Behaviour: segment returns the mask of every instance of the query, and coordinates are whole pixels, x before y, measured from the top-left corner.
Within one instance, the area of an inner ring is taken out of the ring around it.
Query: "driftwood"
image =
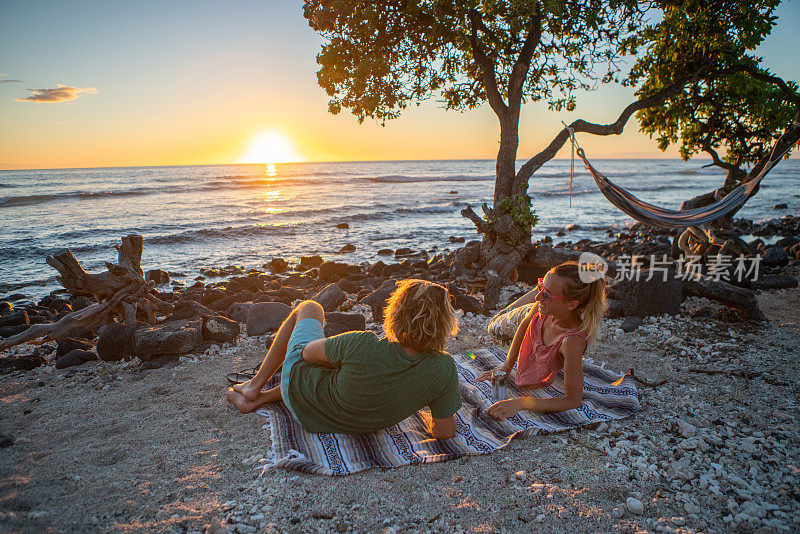
[[[706,298],[720,302],[743,312],[747,319],[759,321],[766,321],[766,318],[758,307],[757,300],[754,292],[748,289],[737,287],[722,281],[714,281],[700,277],[696,277],[695,279],[683,281],[683,290],[685,295],[692,295]]]
[[[129,235],[121,239],[121,244],[115,246],[118,252],[117,264],[106,262],[107,271],[95,274],[88,274],[67,248],[46,258],[46,262],[61,274],[57,279],[73,296],[88,295],[97,298],[99,302],[65,316],[55,323],[34,325],[18,334],[0,342],[0,351],[25,342],[43,338],[41,342],[59,339],[73,329],[104,319],[107,324],[121,318],[126,324],[135,324],[140,320],[152,324],[157,323],[157,316],[172,312],[173,306],[151,294],[154,284],[145,280],[140,264],[144,240],[138,235]]]

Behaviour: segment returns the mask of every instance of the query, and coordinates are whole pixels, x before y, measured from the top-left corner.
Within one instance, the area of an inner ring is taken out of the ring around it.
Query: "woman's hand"
[[[478,382],[491,380],[492,373],[499,372],[505,372],[508,376],[510,369],[505,365],[504,365],[494,370],[485,371],[476,377],[475,381]]]
[[[524,399],[520,397],[497,402],[493,404],[488,408],[487,413],[492,417],[496,419],[502,420],[512,416],[518,412],[524,409]]]

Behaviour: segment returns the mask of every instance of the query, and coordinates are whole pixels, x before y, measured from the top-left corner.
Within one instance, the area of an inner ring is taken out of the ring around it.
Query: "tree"
[[[438,95],[447,109],[466,110],[487,102],[500,123],[500,143],[496,164],[496,180],[492,207],[483,206],[483,219],[470,208],[462,211],[484,235],[478,261],[484,272],[503,280],[513,276],[515,267],[531,247],[531,226],[537,222],[527,193],[529,180],[542,165],[554,157],[570,136],[563,129],[544,150],[516,169],[521,104],[530,101],[546,101],[552,110],[574,110],[577,92],[592,89],[599,84],[619,81],[639,88],[636,101],[625,108],[615,122],[604,126],[577,119],[570,126],[577,132],[604,135],[620,134],[631,116],[638,111],[645,131],[657,136],[662,149],[682,138],[682,153],[688,157],[706,144],[714,150],[726,142],[728,164],[742,165],[760,157],[778,122],[784,119],[786,94],[796,94],[796,87],[785,84],[775,93],[776,78],[758,68],[758,59],[744,56],[771,30],[776,0],[759,0],[746,4],[732,1],[664,0],[660,2],[555,0],[471,0],[458,4],[441,0],[305,0],[304,13],[311,26],[328,40],[318,55],[318,81],[330,97],[329,111],[336,113],[347,107],[362,121],[368,118],[384,121],[398,116],[408,104]],[[768,113],[756,104],[746,115],[756,134],[746,142],[732,141],[741,134],[741,111],[732,105],[747,92],[734,76],[747,77],[759,98],[772,90],[774,102]],[[702,98],[714,104],[704,127],[696,126],[697,106]],[[639,59],[629,73],[621,72],[624,58],[638,55]]]

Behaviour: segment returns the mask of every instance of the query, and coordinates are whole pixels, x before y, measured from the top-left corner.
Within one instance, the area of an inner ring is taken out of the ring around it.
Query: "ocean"
[[[124,234],[136,233],[144,236],[143,270],[158,268],[196,276],[200,268],[229,266],[260,267],[275,256],[294,261],[302,255],[320,254],[323,258],[354,263],[379,260],[378,249],[407,247],[417,250],[449,250],[461,245],[450,243],[449,237],[477,238],[473,225],[458,212],[467,205],[491,204],[494,181],[494,160],[400,161],[146,167],[0,171],[0,297],[19,292],[37,298],[59,287],[55,279],[56,271],[45,263],[46,256],[67,247],[90,273],[104,270],[103,261],[117,261],[114,246]],[[531,179],[529,192],[540,223],[534,228],[534,240],[550,234],[556,242],[586,238],[606,240],[606,229],[623,229],[635,222],[619,211],[599,193],[591,176],[577,162],[569,207],[570,160],[552,160]],[[716,168],[702,168],[703,161],[617,159],[592,161],[608,177],[644,200],[677,210],[683,201],[721,186],[725,174]],[[800,160],[785,160],[762,181],[761,191],[737,215],[756,220],[798,213],[800,205]],[[560,239],[555,232],[575,223],[580,227]],[[346,244],[354,244],[357,250],[346,254],[337,253]],[[788,203],[789,210],[772,210],[777,203]],[[336,228],[339,223],[348,223],[349,229]]]

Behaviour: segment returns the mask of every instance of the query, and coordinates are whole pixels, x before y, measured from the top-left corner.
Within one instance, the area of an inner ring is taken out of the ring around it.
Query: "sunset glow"
[[[239,159],[237,163],[261,163],[270,164],[303,161],[305,158],[298,152],[290,139],[282,133],[278,131],[265,131],[259,133],[252,138],[246,150]]]

